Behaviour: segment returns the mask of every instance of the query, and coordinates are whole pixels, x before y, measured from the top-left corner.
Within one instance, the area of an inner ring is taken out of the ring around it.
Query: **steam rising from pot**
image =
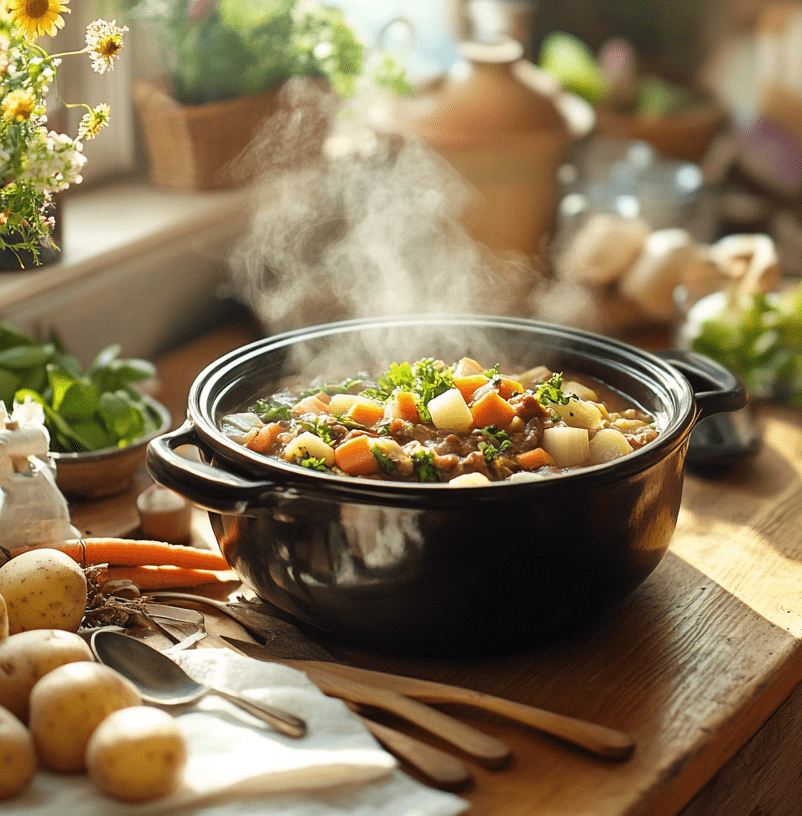
[[[439,312],[534,316],[544,277],[532,259],[516,254],[496,254],[472,239],[463,221],[473,193],[455,170],[422,142],[404,138],[381,138],[354,118],[337,122],[337,112],[328,97],[303,83],[287,83],[282,111],[270,119],[238,169],[252,180],[255,204],[250,225],[235,251],[231,264],[234,284],[269,331],[279,331],[345,318]],[[325,148],[314,155],[326,135]]]

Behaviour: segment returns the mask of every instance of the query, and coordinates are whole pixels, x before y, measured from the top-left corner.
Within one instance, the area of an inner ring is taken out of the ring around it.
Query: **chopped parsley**
[[[272,421],[283,420],[289,420],[291,417],[291,409],[296,399],[285,400],[281,394],[276,394],[273,398],[268,400],[262,399],[256,401],[253,405],[250,410],[258,416],[265,423]]]
[[[382,450],[378,445],[371,446],[371,452],[378,462],[381,469],[390,474],[394,472],[397,466],[396,462],[385,453]]]
[[[433,463],[434,456],[434,452],[426,450],[418,450],[412,454],[412,461],[415,472],[420,482],[437,482],[442,480],[442,476]]]
[[[321,393],[321,392],[330,396],[339,393],[347,393],[362,386],[366,380],[365,376],[358,376],[356,377],[351,377],[339,382],[330,382],[320,387],[313,388],[301,393],[298,398],[298,400]]]
[[[316,435],[328,444],[331,445],[335,442],[331,427],[325,420],[319,419],[312,420],[314,421],[299,420],[299,424],[306,430]]]
[[[547,407],[549,403],[565,405],[569,402],[570,396],[565,394],[562,390],[563,373],[555,373],[546,381],[538,386],[535,392],[536,397],[541,404]]]
[[[407,362],[391,364],[390,369],[379,377],[377,384],[362,391],[361,395],[382,401],[386,401],[399,391],[407,391],[416,395],[420,417],[423,422],[428,422],[431,418],[427,405],[430,400],[454,387],[453,378],[453,368],[431,358],[423,358],[412,364]]]
[[[297,461],[302,466],[314,470],[322,472],[330,472],[330,468],[325,464],[325,460],[322,458],[318,458],[310,456],[307,456]]]
[[[482,429],[482,433],[488,437],[490,441],[482,441],[478,443],[478,448],[483,454],[486,461],[491,462],[501,453],[512,447],[512,443],[507,433],[496,426],[489,426]]]

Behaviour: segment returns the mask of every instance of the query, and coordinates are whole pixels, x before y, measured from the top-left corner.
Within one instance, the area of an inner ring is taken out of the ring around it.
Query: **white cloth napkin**
[[[180,788],[166,798],[142,804],[123,803],[101,794],[85,774],[65,775],[39,771],[27,791],[3,804],[1,811],[8,816],[172,816],[187,812],[197,816],[262,816],[451,816],[467,810],[467,802],[453,795],[428,788],[400,771],[394,758],[381,747],[342,701],[323,695],[302,672],[286,666],[254,660],[223,649],[201,649],[176,653],[173,657],[198,682],[232,691],[246,691],[249,697],[281,707],[305,719],[308,733],[299,739],[284,736],[227,701],[211,693],[193,705],[172,709],[188,743],[188,760]]]

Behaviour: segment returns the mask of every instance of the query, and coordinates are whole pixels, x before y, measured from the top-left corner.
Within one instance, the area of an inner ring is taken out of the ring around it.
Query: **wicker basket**
[[[134,101],[145,143],[151,182],[159,188],[181,191],[191,191],[233,188],[240,184],[231,171],[231,162],[248,146],[266,117],[276,111],[278,91],[194,106],[181,105],[171,96],[165,85],[144,79],[134,85]]]

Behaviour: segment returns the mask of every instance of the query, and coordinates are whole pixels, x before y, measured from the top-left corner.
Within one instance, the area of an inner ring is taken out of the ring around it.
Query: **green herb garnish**
[[[569,402],[571,396],[565,394],[562,390],[563,373],[555,373],[546,381],[540,384],[535,391],[535,395],[540,403],[546,407],[550,403],[565,405]]]
[[[391,474],[396,470],[397,463],[381,450],[380,446],[376,445],[371,447],[371,452],[374,456],[383,470],[388,473]]]
[[[418,450],[412,454],[412,461],[415,472],[420,482],[437,482],[442,480],[442,476],[433,463],[434,455],[433,451],[423,450]]]
[[[322,472],[330,472],[331,469],[325,464],[325,460],[322,458],[318,458],[310,456],[307,456],[297,461],[302,466],[314,470]]]
[[[318,436],[329,445],[333,444],[334,439],[331,427],[325,420],[319,419],[312,420],[314,421],[299,420],[299,424],[306,430]]]
[[[296,399],[283,398],[278,394],[269,400],[259,399],[251,406],[250,410],[258,416],[265,423],[273,421],[284,420],[290,420],[292,405]]]
[[[478,447],[488,462],[492,461],[501,453],[511,448],[512,444],[508,434],[495,426],[489,426],[482,429],[482,433],[488,437],[491,441],[483,441],[478,444]]]

